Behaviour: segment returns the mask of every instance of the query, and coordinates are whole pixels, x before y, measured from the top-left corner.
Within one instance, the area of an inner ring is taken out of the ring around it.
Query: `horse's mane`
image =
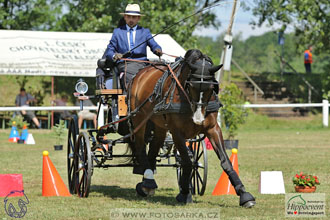
[[[212,62],[211,58],[206,55],[203,54],[200,50],[196,49],[191,49],[186,52],[185,57],[186,61],[191,64],[195,64],[197,60],[199,60],[205,58],[205,60],[209,62],[213,65],[213,60]]]

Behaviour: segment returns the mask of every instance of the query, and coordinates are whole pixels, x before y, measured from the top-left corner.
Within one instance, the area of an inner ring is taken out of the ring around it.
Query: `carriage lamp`
[[[87,93],[88,89],[88,85],[83,79],[79,79],[75,86],[75,88],[76,92],[77,92],[82,95],[85,95],[83,94]]]

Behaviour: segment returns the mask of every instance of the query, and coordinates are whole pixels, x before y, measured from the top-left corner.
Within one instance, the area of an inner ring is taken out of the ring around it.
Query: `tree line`
[[[312,68],[314,72],[328,74],[330,67],[329,58],[330,46],[329,42],[330,36],[330,1],[326,0],[310,1],[288,0],[277,1],[273,0],[250,0],[253,4],[242,1],[242,5],[245,10],[251,10],[256,18],[250,24],[256,26],[266,23],[270,25],[277,23],[282,25],[277,33],[270,32],[258,37],[251,37],[243,41],[240,35],[234,37],[233,44],[233,57],[246,71],[255,73],[268,71],[275,72],[280,72],[279,58],[273,51],[278,51],[299,72],[304,72],[302,61],[302,51],[310,44],[314,45],[315,63]],[[120,14],[131,0],[86,0],[82,1],[76,0],[0,0],[0,29],[17,30],[69,31],[74,32],[96,32],[111,33],[118,23],[122,16]],[[142,26],[149,27],[154,34],[183,18],[209,7],[226,1],[222,0],[169,0],[165,1],[151,0],[134,1],[140,4],[144,16],[140,22]],[[186,49],[198,48],[212,57],[215,63],[219,62],[223,41],[223,34],[215,38],[193,36],[193,32],[198,28],[202,27],[217,28],[221,27],[221,22],[217,20],[214,10],[205,10],[166,31],[170,35],[181,45]],[[284,32],[285,42],[283,49],[277,44],[278,32]],[[329,95],[330,85],[330,76],[324,78],[326,84],[324,94]],[[288,33],[287,28],[291,27],[292,33]]]

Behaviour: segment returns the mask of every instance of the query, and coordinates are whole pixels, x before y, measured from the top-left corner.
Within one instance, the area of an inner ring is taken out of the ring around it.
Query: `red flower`
[[[309,175],[310,174],[305,174],[302,172],[300,172],[300,175],[296,174],[292,179],[294,185],[299,186],[315,186],[316,184],[318,185],[321,183],[318,180],[317,176]]]

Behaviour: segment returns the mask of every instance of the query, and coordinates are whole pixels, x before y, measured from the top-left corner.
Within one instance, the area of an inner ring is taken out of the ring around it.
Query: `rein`
[[[169,54],[162,52],[164,54],[171,57],[178,58],[180,56],[177,56]]]
[[[172,78],[174,78],[178,85],[181,90],[185,96],[190,105],[191,105],[191,101],[190,101],[189,97],[186,92],[182,86],[180,82],[174,73],[172,69],[169,64],[167,65],[169,69],[171,74],[172,74]]]
[[[119,60],[122,60],[126,62],[126,61],[139,62],[144,63],[155,64],[160,62],[158,62],[149,61],[143,60],[132,59],[126,58],[122,58]]]
[[[141,60],[126,58],[122,58],[119,60],[127,61],[140,62],[144,63],[155,64],[160,63],[158,62],[149,61]],[[163,52],[161,53],[174,58],[178,58],[180,56],[173,55],[166,53]]]

